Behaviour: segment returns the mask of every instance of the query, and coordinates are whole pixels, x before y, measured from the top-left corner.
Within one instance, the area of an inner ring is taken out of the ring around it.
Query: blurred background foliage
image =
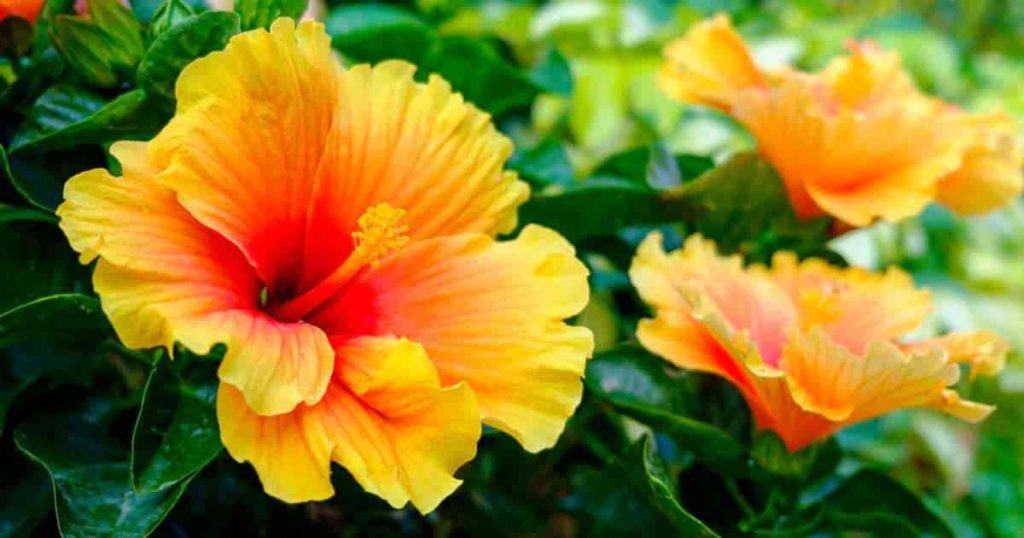
[[[1024,527],[1024,363],[1015,352],[1001,377],[963,381],[962,394],[1000,407],[989,420],[977,427],[926,412],[902,412],[851,428],[805,454],[783,455],[772,439],[751,436],[748,411],[736,391],[714,378],[674,371],[630,344],[636,321],[645,314],[624,273],[637,241],[653,226],[661,226],[676,246],[688,232],[700,230],[751,260],[763,260],[780,247],[865,267],[903,266],[934,293],[936,312],[922,334],[992,328],[1024,350],[1024,202],[985,217],[963,220],[936,206],[906,223],[876,225],[824,243],[827,223],[802,223],[798,230],[786,217],[777,180],[742,153],[755,146],[744,130],[719,112],[676,104],[660,94],[652,81],[665,43],[702,18],[726,10],[763,63],[819,68],[852,38],[869,38],[902,53],[907,67],[925,90],[973,110],[1004,109],[1024,121],[1024,3],[1016,0],[688,0],[424,0],[379,4],[329,2],[319,12],[340,53],[349,63],[401,57],[448,78],[471,101],[490,112],[518,148],[510,163],[534,188],[535,198],[522,209],[522,220],[553,225],[575,242],[592,270],[593,300],[578,320],[595,330],[599,353],[588,369],[586,398],[556,448],[531,456],[499,432],[485,432],[477,458],[462,471],[465,485],[435,513],[423,518],[410,509],[395,511],[363,492],[338,468],[334,474],[338,495],[330,501],[289,507],[262,494],[251,468],[235,464],[221,451],[211,419],[210,361],[185,356],[171,368],[116,344],[89,293],[88,271],[77,266],[50,213],[69,174],[109,162],[105,149],[113,139],[150,137],[173,112],[173,81],[181,62],[219,47],[237,29],[262,25],[240,2],[241,18],[194,16],[209,6],[178,1],[137,0],[130,3],[139,27],[110,33],[101,16],[91,18],[120,47],[107,65],[75,65],[65,33],[37,31],[31,54],[0,58],[0,171],[0,261],[4,282],[0,296],[0,466],[0,537],[55,534],[100,536],[116,526],[126,535],[208,536],[220,535],[643,536],[831,535],[856,530],[888,536],[921,535],[1016,537]],[[727,190],[725,197],[752,199],[761,212],[679,223],[672,212],[694,200],[656,198],[658,190],[688,185],[698,203],[706,203],[708,186],[728,184],[735,177],[747,194]],[[53,293],[85,293],[27,309],[47,315],[37,321],[9,310]],[[191,46],[153,53],[161,32],[178,32]],[[72,3],[50,0],[47,10],[67,14]],[[189,455],[168,464],[162,451]],[[56,518],[48,474],[57,486]]]

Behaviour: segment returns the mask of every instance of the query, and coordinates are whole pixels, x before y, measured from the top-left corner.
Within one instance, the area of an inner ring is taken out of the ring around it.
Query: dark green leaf
[[[62,340],[67,341],[99,339],[109,333],[109,326],[97,300],[93,297],[80,294],[70,293],[47,296],[37,299],[0,313],[0,346],[32,340]]]
[[[259,28],[269,28],[272,22],[281,17],[289,17],[297,20],[306,9],[307,0],[236,0],[234,10],[239,16],[242,30],[249,30]]]
[[[18,538],[30,536],[33,529],[38,523],[53,507],[51,488],[46,473],[37,466],[31,464],[18,457],[18,471],[12,470],[9,460],[4,470],[4,487],[0,488],[0,538]]]
[[[52,212],[63,199],[63,185],[69,177],[85,170],[106,165],[106,153],[100,146],[80,146],[70,150],[55,150],[38,153],[28,152],[10,155],[0,148],[0,168],[8,182],[23,199],[37,208]]]
[[[27,53],[31,47],[33,42],[33,34],[31,24],[26,20],[16,16],[12,16],[0,21],[0,54],[15,58],[23,55]]]
[[[44,415],[22,424],[14,432],[15,445],[28,457],[43,467],[50,475],[55,496],[58,525],[63,536],[69,537],[130,536],[143,536],[152,531],[168,513],[186,488],[187,481],[161,492],[148,494],[137,494],[132,490],[129,466],[126,460],[127,452],[105,436],[102,428],[78,418],[64,417],[52,417]]]
[[[593,172],[592,176],[609,176],[627,179],[641,185],[658,186],[677,186],[681,183],[686,183],[703,174],[714,167],[714,163],[709,157],[683,154],[673,156],[660,144],[632,148],[613,155],[600,164]]]
[[[575,182],[575,172],[564,146],[555,140],[546,140],[531,149],[523,150],[518,147],[508,163],[508,167],[518,172],[522,178],[535,187],[543,187],[549,185],[569,185]]]
[[[771,252],[783,247],[800,250],[819,248],[828,237],[828,220],[822,219],[811,222],[800,221],[795,215],[782,182],[777,173],[755,154],[746,153],[735,156],[725,163],[707,172],[694,181],[687,183],[668,196],[687,205],[686,217],[700,233],[716,241],[720,249],[726,252],[740,251],[753,258],[770,257]]]
[[[186,0],[164,0],[153,15],[149,30],[150,36],[154,38],[158,37],[166,31],[195,15],[195,11]]]
[[[863,469],[846,480],[834,491],[828,495],[814,508],[822,510],[823,517],[818,531],[849,531],[856,530],[874,533],[881,536],[920,535],[947,537],[952,538],[954,534],[945,519],[905,486],[882,472],[871,469]]]
[[[575,182],[562,189],[550,189],[535,195],[521,209],[520,216],[523,222],[537,223],[555,229],[571,241],[576,242],[587,238],[612,235],[622,227],[665,223],[680,219],[683,215],[664,201],[657,191],[630,181],[616,178],[593,177],[581,182]]]
[[[87,289],[88,283],[87,271],[79,264],[59,230],[52,225],[33,222],[11,222],[0,225],[0,244],[3,248],[0,252],[0,274],[4,274],[4,283],[0,288],[0,312],[5,312],[29,302],[52,294],[81,291]]]
[[[358,3],[344,5],[332,10],[326,21],[326,30],[332,38],[332,44],[346,56],[358,62],[367,62],[374,63],[393,58],[406,60],[417,63],[422,59],[424,54],[431,49],[436,38],[432,30],[427,24],[411,13],[395,6],[375,3]]]
[[[57,219],[53,214],[31,207],[24,208],[11,206],[4,204],[0,204],[0,224],[11,222],[29,222],[56,223]]]
[[[564,96],[571,96],[573,89],[573,79],[569,64],[563,55],[556,49],[548,49],[530,71],[530,77],[535,84],[544,91]]]
[[[211,11],[188,17],[161,33],[146,52],[138,68],[137,78],[140,86],[150,93],[174,100],[175,83],[181,70],[190,62],[211,52],[223,49],[230,37],[240,30],[240,18],[236,13]]]
[[[165,357],[158,357],[144,390],[142,403],[132,437],[132,455],[131,459],[133,483],[137,493],[148,493],[166,489],[194,475],[214,458],[222,449],[217,422],[215,403],[218,383],[215,363],[193,362],[185,355],[176,358],[174,362]]]
[[[683,385],[668,377],[659,360],[635,348],[621,347],[598,354],[589,362],[585,382],[589,391],[611,404],[621,413],[671,437],[681,448],[692,452],[697,459],[727,476],[743,476],[746,471],[746,452],[741,444],[728,434],[715,426],[680,415],[686,400],[693,399]]]
[[[467,37],[453,36],[441,38],[421,62],[421,73],[438,73],[469,101],[478,107],[498,117],[510,111],[528,107],[539,92],[537,87],[521,69],[510,64],[491,47],[479,40]]]
[[[672,524],[681,536],[694,537],[717,537],[718,535],[695,517],[682,508],[675,494],[675,481],[665,468],[659,457],[654,453],[650,437],[645,435],[624,454],[618,463],[625,473],[630,485],[653,504]]]
[[[66,84],[59,84],[51,88],[40,97],[29,111],[11,145],[11,151],[16,152],[31,148],[35,150],[72,147],[84,144],[109,142],[123,139],[151,137],[166,120],[142,90],[130,91],[109,102],[85,89]]]
[[[102,88],[115,88],[123,81],[130,79],[144,50],[144,43],[141,26],[130,9],[121,4],[119,0],[89,0],[89,17],[58,15],[54,22],[55,44],[71,67],[87,84]]]

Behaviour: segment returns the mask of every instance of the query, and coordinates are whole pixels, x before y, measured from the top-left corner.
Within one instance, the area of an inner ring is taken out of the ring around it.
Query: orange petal
[[[794,304],[770,279],[759,271],[751,272],[744,270],[741,259],[737,256],[719,256],[712,242],[695,235],[687,239],[683,249],[665,255],[660,233],[653,232],[640,245],[629,274],[644,300],[655,306],[658,311],[684,308],[684,312],[697,318],[712,314],[721,318],[726,333],[743,333],[753,346],[758,357],[770,366],[778,359],[784,343],[786,329],[797,322],[797,313]],[[730,339],[730,335],[718,335]]]
[[[35,21],[44,4],[44,0],[3,0],[0,4],[0,22],[10,17],[19,17],[26,20],[31,23]]]
[[[121,162],[124,177],[114,177],[103,170],[92,170],[73,177],[65,185],[65,200],[57,210],[61,227],[84,264],[102,256],[94,276],[94,285],[102,300],[103,307],[122,341],[131,348],[174,346],[174,323],[221,310],[253,307],[257,302],[258,284],[251,269],[234,246],[200,224],[177,203],[174,193],[153,181],[154,170],[145,158],[145,143],[120,141],[112,146],[111,153]]]
[[[664,51],[665,61],[658,75],[658,86],[669,96],[684,102],[706,105],[728,111],[738,93],[744,90],[763,86],[765,81],[741,37],[735,32],[727,15],[722,14],[692,27],[684,37],[669,44]]]
[[[970,115],[965,117],[966,128],[976,131],[975,143],[965,153],[962,166],[942,179],[938,186],[938,201],[961,215],[973,215],[985,213],[1006,205],[1019,196],[1024,188],[1024,177],[1022,171],[1024,160],[1018,140],[1016,125],[1012,118],[1004,114]]]
[[[757,138],[760,152],[777,169],[784,180],[798,214],[805,217],[828,212],[850,225],[863,226],[878,218],[894,221],[916,214],[935,198],[938,180],[959,167],[964,140],[931,102],[915,97],[881,100],[866,108],[851,109],[842,105],[823,81],[811,76],[790,76],[777,87],[765,92],[746,92],[736,101],[735,114]]]
[[[293,21],[283,17],[272,24],[270,31],[256,30],[235,35],[223,51],[213,53],[188,65],[181,73],[176,88],[178,111],[170,123],[150,144],[150,155],[162,171],[157,180],[177,193],[182,204],[201,222],[222,234],[244,251],[272,295],[292,293],[303,260],[306,220],[314,189],[314,181],[339,101],[340,68],[332,56],[329,39],[319,23],[302,22],[297,30]]]
[[[414,81],[415,66],[401,61],[386,61],[374,67],[359,64],[345,72],[340,95],[341,102],[317,181],[317,198],[310,215],[310,233],[306,241],[306,281],[311,282],[339,264],[345,250],[337,254],[338,230],[351,231],[366,208],[385,203],[408,212],[403,219],[412,240],[468,232],[491,234],[512,231],[516,222],[516,208],[528,198],[528,186],[502,168],[512,151],[512,142],[496,130],[489,116],[469,104],[440,77],[431,76],[425,85]]]
[[[234,390],[223,385],[218,400],[218,416],[226,449],[238,461],[250,461],[256,469],[268,493],[289,502],[323,499],[334,493],[330,485],[328,456],[345,467],[366,490],[380,496],[397,509],[411,501],[423,514],[431,511],[461,483],[452,474],[474,455],[480,432],[479,413],[472,393],[464,384],[444,389],[422,346],[402,339],[365,337],[348,341],[338,348],[338,374],[323,399],[314,406],[301,406],[289,414],[265,418],[251,412]]]
[[[593,348],[592,334],[585,328],[567,326],[563,320],[580,312],[588,300],[587,270],[575,257],[573,247],[554,231],[530,225],[514,241],[496,242],[486,236],[471,234],[421,241],[407,246],[366,273],[310,319],[326,329],[333,338],[362,334],[401,335],[423,344],[445,385],[465,381],[476,395],[485,422],[514,436],[527,450],[536,451],[554,444],[581,398],[584,365]]]
[[[844,268],[834,267],[821,260],[811,259],[799,263],[793,253],[779,253],[774,256],[770,273],[774,281],[780,285],[798,306],[800,313],[800,326],[806,329],[814,327],[824,330],[832,340],[856,354],[864,354],[871,342],[879,340],[894,340],[919,327],[931,312],[930,294],[927,290],[915,288],[910,276],[898,268],[889,268],[883,273],[877,273],[854,267]]]

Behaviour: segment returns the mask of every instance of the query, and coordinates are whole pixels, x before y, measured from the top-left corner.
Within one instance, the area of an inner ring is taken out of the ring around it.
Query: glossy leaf
[[[387,4],[368,3],[346,4],[332,10],[326,21],[326,30],[332,37],[332,45],[354,61],[375,63],[387,59],[402,59],[418,63],[429,50],[433,47],[436,37],[432,29],[415,15],[401,8]]]
[[[892,536],[899,535],[927,535],[951,538],[955,535],[946,520],[907,487],[884,473],[871,469],[863,469],[841,483],[837,489],[828,495],[815,507],[822,511],[822,520],[818,530],[826,532],[851,531],[860,531]]]
[[[30,148],[36,151],[49,148],[67,148],[90,143],[104,143],[122,139],[147,138],[159,130],[166,118],[156,110],[144,91],[134,90],[123,94],[109,102],[86,89],[66,84],[60,84],[52,87],[37,100],[22,123],[11,145],[11,152],[23,151]]]
[[[240,17],[241,29],[246,30],[261,28],[268,28],[273,21],[281,17],[289,17],[297,20],[306,9],[308,0],[236,0],[234,10]]]
[[[521,178],[525,180],[535,187],[543,187],[549,185],[570,185],[576,181],[574,169],[564,146],[555,140],[546,140],[529,149],[522,149],[518,147],[508,163],[509,168],[518,172]]]
[[[158,357],[151,372],[143,393],[142,401],[132,438],[132,454],[131,463],[133,484],[137,492],[146,493],[164,490],[194,475],[212,460],[221,450],[215,405],[218,382],[215,363],[190,361],[186,354],[172,361],[166,357]]]
[[[658,192],[646,186],[622,179],[607,177],[593,177],[581,182],[576,182],[563,188],[546,190],[535,195],[520,209],[520,217],[523,222],[533,222],[555,229],[571,241],[611,235],[623,227],[667,223],[682,218],[685,210],[676,208]]]
[[[0,538],[19,538],[31,535],[31,531],[53,507],[51,487],[46,472],[21,458],[16,458],[17,464],[13,466],[11,461],[7,461],[5,467],[2,471],[4,476],[4,487],[0,488]]]
[[[106,165],[106,152],[100,147],[86,145],[67,150],[53,150],[42,152],[27,152],[10,155],[0,148],[0,171],[19,196],[34,207],[50,212],[54,210],[63,199],[63,185],[69,177],[82,171]]]
[[[62,340],[67,341],[100,339],[111,332],[105,317],[96,298],[81,294],[70,293],[46,296],[18,306],[0,314],[0,346],[31,340]]]
[[[57,521],[61,532],[66,537],[141,536],[150,533],[167,514],[184,491],[188,481],[160,492],[147,494],[138,494],[132,490],[126,451],[107,438],[100,427],[78,418],[42,416],[18,427],[14,434],[15,444],[21,452],[44,468],[50,475],[56,500]]]
[[[469,101],[478,107],[498,117],[513,110],[528,108],[539,91],[524,71],[508,63],[494,48],[479,40],[460,36],[442,37],[423,59],[419,67],[426,73],[437,73],[445,79]]]
[[[795,250],[819,249],[828,238],[829,220],[801,221],[795,216],[781,180],[775,171],[755,154],[744,153],[736,155],[726,162],[672,192],[668,196],[688,207],[685,217],[702,234],[715,240],[719,248],[727,252],[740,251],[758,259],[767,257],[770,252],[786,247]]]
[[[152,94],[174,100],[175,83],[181,70],[190,62],[211,52],[223,49],[231,36],[240,31],[240,20],[237,14],[229,12],[210,11],[187,17],[161,32],[152,43],[139,64],[137,78],[140,86]]]
[[[88,271],[79,265],[73,253],[68,249],[66,241],[57,229],[50,224],[31,222],[11,222],[0,225],[0,268],[0,274],[4,274],[4,284],[0,288],[0,312],[6,312],[42,297],[60,293],[84,291],[88,285]]]
[[[685,406],[685,401],[693,397],[681,384],[669,378],[659,360],[635,348],[621,347],[597,355],[589,362],[585,382],[588,389],[621,413],[671,437],[680,447],[693,453],[695,457],[716,470],[730,476],[742,476],[746,470],[746,452],[742,445],[727,433],[714,426],[679,414]]]
[[[675,480],[668,472],[660,458],[654,453],[650,436],[644,436],[626,451],[617,464],[622,467],[631,486],[640,494],[649,500],[672,524],[681,536],[695,537],[717,537],[718,535],[681,506],[675,494]]]

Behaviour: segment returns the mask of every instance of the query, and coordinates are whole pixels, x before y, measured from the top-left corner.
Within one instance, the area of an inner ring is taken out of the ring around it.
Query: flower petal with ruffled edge
[[[358,337],[337,347],[336,376],[322,400],[313,406],[302,405],[289,414],[269,417],[254,414],[231,385],[222,384],[216,401],[223,443],[234,459],[251,462],[269,494],[290,502],[328,499],[333,493],[330,478],[330,460],[340,463],[365,488],[398,509],[410,501],[422,513],[430,512],[461,483],[452,474],[475,455],[481,429],[474,394],[465,384],[442,389],[438,375],[422,346],[404,339],[388,337]]]
[[[790,450],[797,450],[848,425],[905,407],[931,407],[967,420],[982,420],[993,408],[961,399],[950,387],[959,379],[958,362],[968,362],[989,373],[996,370],[1006,352],[1005,342],[993,335],[956,335],[910,345],[899,345],[893,340],[915,327],[928,310],[928,296],[915,290],[906,274],[895,271],[878,275],[857,269],[834,269],[817,260],[798,263],[789,253],[776,256],[772,267],[752,266],[744,269],[737,258],[719,256],[710,242],[692,236],[681,250],[666,254],[662,248],[660,234],[654,232],[642,243],[629,273],[642,298],[655,309],[655,318],[639,322],[638,339],[650,351],[679,366],[717,374],[734,384],[750,406],[757,428],[776,431]],[[708,280],[737,291],[730,295],[718,294]],[[762,336],[783,331],[781,350],[776,347],[778,339]],[[750,317],[735,316],[737,310]]]
[[[309,320],[324,328],[333,340],[355,334],[397,335],[422,343],[445,385],[464,382],[475,392],[484,422],[512,435],[530,452],[553,446],[580,400],[585,363],[593,349],[593,335],[584,328],[568,326],[562,321],[580,312],[588,301],[587,271],[568,242],[552,230],[530,225],[514,241],[496,242],[487,236],[471,234],[421,241],[405,247],[351,283],[343,292],[312,315]]]

